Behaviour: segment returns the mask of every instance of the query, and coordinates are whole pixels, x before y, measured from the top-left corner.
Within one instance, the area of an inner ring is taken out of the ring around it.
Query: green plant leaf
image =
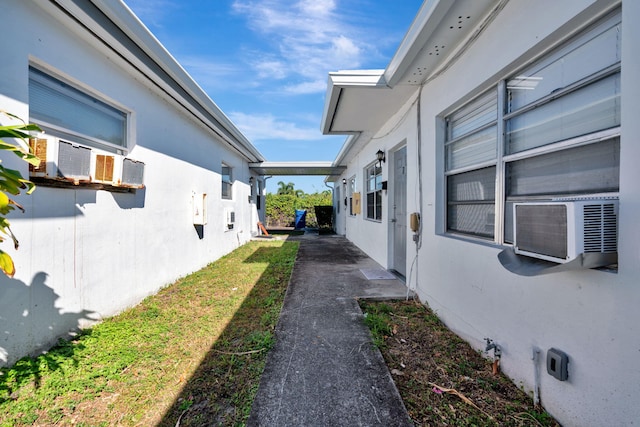
[[[6,168],[0,165],[0,216],[0,232],[9,236],[13,241],[15,249],[18,249],[19,243],[9,226],[9,221],[3,216],[6,215],[16,207],[24,212],[24,208],[16,202],[9,198],[7,194],[18,195],[25,189],[27,194],[31,194],[35,189],[35,184],[27,179],[24,179],[19,171]],[[12,125],[0,126],[0,150],[11,151],[19,157],[30,164],[36,166],[40,165],[40,160],[32,151],[28,144],[24,146],[20,144],[15,144],[2,140],[2,138],[12,138],[21,139],[24,143],[28,143],[30,136],[29,132],[43,132],[36,124],[27,124],[16,115],[0,110],[0,114],[20,121],[22,124]],[[12,277],[15,273],[15,267],[11,258],[8,254],[0,250],[0,268],[7,276]],[[5,240],[0,236],[0,243]]]

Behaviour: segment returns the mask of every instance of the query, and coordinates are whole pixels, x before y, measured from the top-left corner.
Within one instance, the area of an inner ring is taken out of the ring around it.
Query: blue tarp
[[[300,210],[296,209],[295,212],[295,229],[304,229],[306,226],[306,215],[307,211],[305,210]]]

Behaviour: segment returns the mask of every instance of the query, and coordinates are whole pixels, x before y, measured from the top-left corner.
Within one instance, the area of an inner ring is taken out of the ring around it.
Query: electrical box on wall
[[[192,199],[193,197],[193,225],[207,225],[207,218],[206,201],[207,193],[201,193],[199,194],[193,194]]]
[[[559,350],[554,348],[550,348],[547,353],[547,373],[560,381],[566,381],[568,378],[568,367],[569,359],[567,355],[563,352]]]
[[[420,214],[417,212],[415,212],[410,214],[410,229],[415,233],[419,231],[420,227]]]

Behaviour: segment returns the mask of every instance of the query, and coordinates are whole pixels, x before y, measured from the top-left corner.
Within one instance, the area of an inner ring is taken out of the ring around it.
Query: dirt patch
[[[418,426],[560,426],[557,422],[541,407],[534,407],[532,398],[501,374],[494,374],[493,361],[474,349],[447,328],[427,307],[416,301],[397,302],[360,302],[365,316],[365,321],[372,331],[374,341],[381,351],[412,420]]]

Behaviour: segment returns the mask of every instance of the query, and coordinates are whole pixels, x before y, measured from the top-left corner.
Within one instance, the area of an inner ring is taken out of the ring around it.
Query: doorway
[[[404,277],[406,277],[406,253],[407,231],[407,162],[406,146],[399,149],[393,153],[392,199],[391,211],[391,244],[389,245],[390,251],[391,268]]]

